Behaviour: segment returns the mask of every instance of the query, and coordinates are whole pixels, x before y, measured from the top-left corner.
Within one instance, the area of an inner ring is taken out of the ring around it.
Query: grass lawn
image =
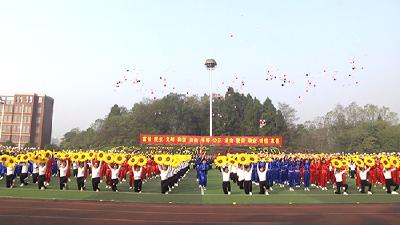
[[[128,202],[153,203],[174,203],[197,204],[305,204],[328,203],[351,203],[355,204],[368,203],[400,203],[400,195],[390,195],[385,192],[380,185],[373,187],[373,195],[361,194],[356,191],[354,180],[348,178],[349,190],[350,195],[346,196],[333,194],[333,190],[331,184],[329,191],[323,191],[312,187],[310,192],[304,192],[302,187],[293,192],[289,192],[287,187],[281,188],[274,186],[274,190],[267,196],[258,194],[258,186],[253,185],[253,196],[244,195],[243,190],[238,189],[237,185],[231,182],[232,190],[232,195],[226,197],[222,192],[222,179],[219,171],[214,169],[209,172],[208,181],[208,186],[205,195],[201,195],[196,179],[196,174],[194,170],[190,170],[186,177],[173,190],[169,195],[164,195],[160,193],[160,182],[159,178],[151,179],[143,184],[143,191],[140,195],[130,190],[127,182],[119,184],[120,193],[115,193],[111,191],[105,190],[105,183],[100,184],[102,191],[98,193],[92,191],[90,178],[86,184],[87,190],[83,192],[77,191],[77,186],[74,178],[69,184],[69,190],[65,191],[58,190],[58,177],[53,177],[49,188],[45,190],[38,190],[37,185],[31,184],[23,187],[19,187],[19,179],[17,178],[17,187],[10,189],[5,189],[5,178],[0,183],[0,198],[22,198],[41,199],[64,200],[82,200],[105,201]]]

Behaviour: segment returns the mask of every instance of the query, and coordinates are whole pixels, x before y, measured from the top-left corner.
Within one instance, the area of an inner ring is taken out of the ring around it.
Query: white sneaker
[[[343,192],[343,195],[348,195],[348,193],[347,192]]]
[[[21,185],[20,183],[20,187],[23,187],[24,186],[23,182]]]
[[[173,186],[178,187],[178,183],[174,183],[176,184]]]
[[[368,195],[372,195],[372,192],[368,191]]]
[[[399,193],[395,191],[392,191],[391,194],[396,195],[400,194]]]
[[[307,191],[307,188],[304,188],[304,191]]]
[[[203,187],[204,190],[207,190],[206,187]]]
[[[44,190],[46,188],[42,187],[41,186],[41,190]]]
[[[231,195],[231,192],[228,192],[228,195]]]
[[[131,190],[134,188],[132,187],[128,188]]]
[[[165,192],[165,195],[168,195],[168,192]]]
[[[266,190],[265,195],[269,195],[268,190],[267,192]]]
[[[249,192],[249,195],[252,196],[252,192]]]
[[[273,188],[271,187],[268,189],[271,191],[273,191]]]
[[[199,188],[202,188],[201,184],[200,186],[199,184]]]
[[[103,183],[103,180],[100,180],[100,183]]]
[[[383,189],[384,190],[387,188],[384,186]]]

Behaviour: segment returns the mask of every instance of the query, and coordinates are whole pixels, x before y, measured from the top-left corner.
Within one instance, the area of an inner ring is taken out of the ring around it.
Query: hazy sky
[[[0,94],[29,93],[47,94],[55,99],[53,127],[53,136],[60,137],[67,131],[75,127],[86,129],[95,119],[104,117],[114,103],[130,107],[145,97],[159,97],[170,91],[193,94],[202,94],[208,91],[208,74],[203,64],[206,58],[216,58],[218,66],[214,73],[214,92],[224,93],[227,85],[233,86],[243,93],[249,93],[263,101],[268,95],[274,103],[285,102],[296,108],[302,122],[328,112],[336,103],[347,104],[354,101],[362,105],[369,103],[387,106],[400,114],[400,28],[400,1],[350,1],[346,0],[312,1],[236,1],[232,0],[138,1],[80,1],[41,1],[0,1]],[[286,74],[291,83],[281,87],[282,80],[266,81],[268,70],[279,78]],[[129,80],[116,89],[115,83],[125,77]],[[141,79],[140,84],[132,84],[131,79]],[[356,70],[352,70],[352,63],[354,58]],[[313,84],[308,87],[307,78]]]

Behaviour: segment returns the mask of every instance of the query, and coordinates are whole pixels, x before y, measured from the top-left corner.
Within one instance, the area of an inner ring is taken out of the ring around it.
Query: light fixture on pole
[[[210,131],[209,133],[211,137],[212,135],[212,101],[213,98],[212,93],[212,70],[214,70],[217,65],[216,61],[213,59],[207,59],[205,63],[206,68],[209,70],[210,82],[210,91],[209,95],[210,105]]]

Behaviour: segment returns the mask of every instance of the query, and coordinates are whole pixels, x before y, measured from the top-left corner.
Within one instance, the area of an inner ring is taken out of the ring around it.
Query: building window
[[[42,103],[42,97],[39,97],[38,103]]]
[[[29,103],[32,103],[32,96],[30,96],[29,99]]]

